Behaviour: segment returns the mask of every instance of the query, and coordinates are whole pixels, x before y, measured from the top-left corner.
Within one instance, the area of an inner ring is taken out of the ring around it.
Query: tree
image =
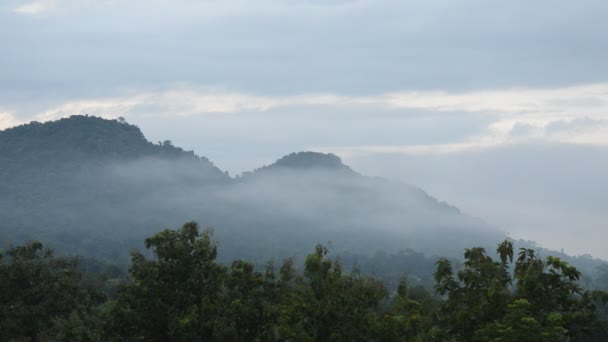
[[[397,290],[397,292],[388,311],[384,315],[382,322],[382,340],[391,341],[399,341],[404,339],[411,340],[422,340],[431,327],[431,319],[434,308],[434,303],[429,293],[422,287],[413,287],[413,294],[407,283],[407,277],[403,276]]]
[[[86,339],[94,339],[99,337],[99,333],[91,322],[92,313],[94,306],[102,301],[103,297],[98,291],[82,284],[82,275],[78,268],[78,259],[55,258],[52,250],[45,249],[41,242],[33,242],[26,245],[10,248],[4,253],[0,253],[0,341],[28,339],[32,341],[46,340],[59,336],[68,336],[76,333]],[[70,325],[64,324],[69,321],[73,323]]]
[[[185,223],[179,230],[165,230],[145,240],[145,246],[153,252],[154,258],[148,259],[138,252],[132,253],[132,265],[129,271],[133,280],[118,296],[111,311],[108,330],[125,339],[166,340],[198,340],[210,338],[213,334],[213,318],[217,315],[220,303],[220,296],[227,271],[225,267],[216,263],[217,248],[212,239],[212,230],[205,230],[201,235],[195,222]]]
[[[37,242],[0,252],[0,341],[130,341],[134,340],[159,341],[451,341],[568,341],[606,340],[606,323],[598,319],[594,304],[605,305],[608,301],[608,294],[600,291],[590,293],[579,286],[580,272],[556,257],[541,259],[530,249],[521,249],[512,271],[514,253],[511,241],[502,242],[497,249],[497,262],[478,247],[465,250],[463,267],[456,273],[449,259],[438,259],[435,275],[437,292],[444,299],[440,302],[419,285],[411,286],[404,275],[392,296],[378,280],[361,275],[358,271],[346,272],[340,260],[328,258],[329,250],[320,244],[306,257],[303,272],[298,272],[292,259],[286,259],[278,269],[270,261],[265,268],[256,269],[253,263],[236,259],[229,268],[216,263],[217,249],[210,230],[200,232],[196,223],[190,222],[175,230],[165,230],[144,241],[152,256],[132,252],[131,279],[125,281],[116,298],[101,304],[103,297],[86,283],[78,268],[78,259],[54,258],[53,253]],[[105,288],[102,282],[93,282],[97,288]]]
[[[517,284],[516,297],[526,299],[531,305],[529,310],[543,321],[550,315],[555,313],[561,315],[568,336],[575,338],[581,337],[588,334],[591,330],[595,320],[595,308],[591,293],[582,289],[578,282],[581,278],[581,273],[574,267],[559,258],[549,256],[544,261],[536,256],[534,250],[521,248],[514,273]]]
[[[235,260],[232,265],[226,279],[222,299],[221,311],[214,326],[214,334],[216,338],[225,341],[252,341],[256,340],[271,341],[278,341],[278,304],[282,302],[283,293],[279,289],[276,281],[272,263],[267,264],[264,274],[255,271],[252,263],[241,260]]]
[[[369,340],[373,335],[373,328],[376,323],[376,314],[380,301],[386,297],[386,290],[381,283],[370,277],[363,277],[357,272],[344,275],[341,262],[327,258],[328,250],[325,246],[318,245],[313,253],[306,257],[304,273],[296,289],[300,298],[296,303],[296,313],[309,338],[316,341],[351,340]]]
[[[503,319],[499,322],[489,324],[476,332],[475,339],[481,341],[496,341],[507,342],[530,341],[542,341],[551,342],[566,341],[566,329],[563,327],[562,316],[556,313],[549,314],[546,318],[544,325],[535,318],[532,312],[532,304],[525,299],[517,299],[508,305],[507,311]]]
[[[437,270],[434,275],[437,284],[436,289],[439,294],[447,297],[440,310],[440,317],[446,327],[449,334],[459,339],[466,340],[472,340],[475,331],[487,324],[499,319],[504,315],[507,305],[511,299],[509,288],[512,280],[508,271],[507,259],[512,258],[512,246],[506,241],[499,245],[497,252],[500,256],[502,262],[494,262],[491,257],[487,256],[483,248],[478,247],[465,250],[464,256],[465,260],[463,269],[456,274],[459,279],[455,280],[450,261],[443,259],[437,260]]]
[[[519,339],[535,341],[550,341],[588,336],[596,323],[594,297],[589,291],[583,291],[578,283],[582,274],[574,267],[556,257],[549,256],[544,260],[539,258],[532,249],[521,248],[511,277],[508,263],[513,261],[513,245],[509,240],[498,245],[497,252],[501,262],[494,262],[482,248],[467,249],[464,254],[465,259],[463,269],[458,272],[458,279],[454,278],[451,263],[445,259],[438,260],[435,275],[437,292],[445,298],[440,310],[440,324],[452,338],[468,341],[476,339],[482,340],[511,341]],[[515,281],[515,290],[511,292],[511,286]]]

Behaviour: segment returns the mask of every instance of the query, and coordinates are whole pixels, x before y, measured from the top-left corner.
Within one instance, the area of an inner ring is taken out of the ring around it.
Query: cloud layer
[[[198,87],[182,85],[159,91],[137,92],[106,98],[75,99],[54,105],[42,111],[28,115],[21,109],[13,107],[13,114],[6,108],[0,125],[5,128],[18,122],[31,120],[44,121],[76,114],[88,114],[114,118],[119,116],[142,118],[154,116],[177,117],[217,115],[249,116],[253,112],[272,112],[274,116],[284,116],[296,110],[310,110],[312,121],[317,120],[313,112],[320,108],[339,111],[358,110],[356,117],[379,118],[385,116],[400,116],[405,119],[425,113],[440,122],[450,116],[453,121],[474,113],[488,122],[484,129],[463,139],[440,143],[412,144],[405,141],[391,145],[339,146],[317,146],[317,150],[333,149],[344,154],[363,153],[409,153],[414,154],[459,152],[472,149],[485,149],[510,144],[537,141],[599,145],[608,145],[608,84],[597,84],[545,89],[519,88],[502,90],[457,92],[435,91],[407,91],[363,96],[324,94],[285,96],[257,95],[206,89]],[[345,124],[353,118],[342,115],[339,119]]]
[[[0,44],[5,47],[0,74],[0,89],[11,89],[24,81],[51,89],[68,85],[71,91],[86,92],[90,85],[103,83],[111,87],[134,86],[162,86],[174,82],[187,82],[205,86],[218,86],[247,93],[280,93],[284,94],[321,93],[356,94],[383,93],[401,90],[436,90],[507,89],[515,86],[548,87],[606,82],[608,50],[604,32],[608,31],[608,23],[605,19],[608,3],[598,0],[585,0],[575,3],[542,0],[533,2],[515,1],[499,6],[478,0],[452,1],[424,1],[368,0],[348,1],[262,0],[253,2],[240,0],[212,1],[177,0],[88,1],[80,0],[8,0],[0,4]]]

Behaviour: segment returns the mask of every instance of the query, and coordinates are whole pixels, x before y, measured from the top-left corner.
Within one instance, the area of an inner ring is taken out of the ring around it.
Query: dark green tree
[[[94,311],[95,306],[104,299],[98,291],[83,284],[82,275],[78,268],[78,260],[74,258],[56,258],[51,250],[45,249],[41,242],[33,242],[23,246],[13,247],[0,254],[0,341],[23,340],[37,341],[42,340],[70,340],[71,336],[82,341],[100,339],[99,320]]]
[[[318,341],[344,341],[367,340],[373,338],[380,301],[386,297],[386,290],[381,283],[370,277],[363,277],[357,272],[345,275],[340,261],[327,258],[328,250],[325,246],[318,245],[313,253],[306,257],[304,273],[296,286],[297,297],[294,311],[297,322],[295,326],[304,328],[292,337],[303,338]]]
[[[567,341],[566,330],[563,326],[562,315],[555,313],[549,314],[545,319],[544,324],[537,320],[532,312],[532,305],[525,299],[518,299],[508,305],[507,311],[503,319],[499,322],[489,324],[476,332],[475,339],[479,341],[514,342],[525,341],[552,342]]]
[[[579,283],[582,274],[574,267],[558,258],[550,256],[543,260],[538,257],[532,249],[521,249],[515,267],[515,278],[517,282],[516,297],[525,299],[531,304],[530,311],[543,323],[550,314],[560,314],[568,336],[572,338],[580,338],[589,334],[595,321],[595,308],[591,293],[582,289]]]
[[[594,299],[600,297],[582,289],[578,283],[582,274],[574,267],[556,257],[539,258],[533,250],[521,248],[512,275],[509,271],[509,262],[513,261],[513,244],[507,240],[497,247],[500,262],[493,261],[482,248],[472,248],[465,251],[464,267],[458,274],[458,279],[454,278],[451,263],[445,259],[438,260],[435,276],[437,292],[446,298],[439,311],[440,325],[450,336],[458,340],[507,341],[523,340],[536,341],[555,341],[573,339],[578,340],[590,335],[597,323]]]
[[[118,296],[110,311],[110,318],[107,330],[126,340],[153,340],[160,341],[175,340],[190,341],[208,339],[213,336],[214,319],[218,314],[221,303],[220,298],[227,272],[226,268],[216,263],[217,248],[212,239],[212,231],[206,230],[201,234],[196,223],[190,222],[185,224],[178,230],[165,230],[145,240],[145,246],[153,251],[154,258],[148,259],[139,252],[132,253],[132,263],[130,273],[133,280]]]
[[[409,289],[407,282],[407,277],[403,276],[389,310],[385,313],[381,323],[381,332],[382,340],[389,341],[400,341],[404,339],[412,341],[422,341],[425,337],[430,329],[432,323],[431,319],[435,305],[433,298],[423,287],[419,286]]]
[[[507,260],[512,260],[513,253],[512,246],[508,240],[499,245],[497,252],[500,256],[501,262],[494,261],[485,252],[483,248],[476,248],[466,249],[464,255],[465,259],[463,269],[459,271],[455,280],[450,261],[443,259],[437,260],[437,270],[434,276],[437,282],[436,289],[439,294],[446,297],[439,314],[449,334],[459,339],[466,340],[471,340],[476,330],[491,322],[501,319],[505,312],[506,308],[512,297],[509,288],[512,281],[509,272]]]

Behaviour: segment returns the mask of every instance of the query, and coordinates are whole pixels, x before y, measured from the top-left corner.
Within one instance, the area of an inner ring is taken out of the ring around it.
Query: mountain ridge
[[[428,255],[460,255],[462,249],[475,241],[480,245],[490,246],[505,237],[503,233],[474,218],[465,216],[455,207],[437,200],[419,188],[379,178],[362,176],[343,163],[337,155],[314,152],[297,152],[278,158],[275,162],[252,171],[248,176],[232,178],[207,159],[175,146],[170,141],[150,143],[139,128],[123,121],[78,115],[46,123],[35,122],[0,131],[0,193],[0,205],[11,210],[0,211],[0,241],[18,242],[34,238],[51,241],[67,250],[101,258],[112,258],[111,244],[139,246],[141,238],[161,229],[191,219],[214,226],[228,255],[265,258],[308,252],[314,243],[334,241],[334,246],[344,252],[371,253],[378,249],[389,251],[413,248]]]
[[[461,213],[459,209],[436,199],[417,187],[380,178],[360,175],[342,162],[337,155],[314,152],[297,152],[279,158],[273,163],[233,179],[206,158],[174,146],[169,140],[156,144],[149,142],[138,127],[122,121],[86,116],[73,116],[48,123],[32,123],[0,131],[0,208],[0,244],[19,243],[34,239],[48,242],[59,250],[105,260],[127,262],[129,248],[142,248],[141,240],[162,229],[178,225],[190,219],[215,227],[223,260],[246,258],[263,263],[272,258],[303,257],[315,244],[331,242],[336,252],[347,257],[412,250],[428,256],[460,256],[463,249],[475,244],[493,251],[497,242],[505,238],[504,233],[480,220]],[[576,265],[595,265],[599,262],[584,258]],[[539,247],[528,242],[522,246]]]

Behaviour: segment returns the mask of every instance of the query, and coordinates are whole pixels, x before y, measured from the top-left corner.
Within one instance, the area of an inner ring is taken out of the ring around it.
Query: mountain
[[[241,257],[261,261],[289,256],[302,257],[317,243],[330,244],[337,253],[371,255],[379,251],[391,253],[410,249],[430,255],[462,255],[462,249],[476,244],[492,247],[504,237],[503,233],[479,220],[463,214],[457,208],[438,201],[420,189],[405,184],[359,175],[334,155],[311,152],[293,153],[241,177],[231,178],[207,159],[173,145],[168,141],[156,144],[148,142],[139,128],[122,121],[86,116],[73,116],[58,121],[27,124],[0,132],[0,204],[5,210],[0,211],[0,239],[4,244],[36,239],[48,242],[59,250],[109,260],[125,262],[128,257],[123,251],[140,247],[143,239],[164,228],[175,227],[188,220],[195,220],[204,226],[212,226],[220,243],[220,256],[227,260]]]
[[[87,163],[95,163],[100,164],[115,161],[127,161],[147,157],[151,158],[176,159],[198,163],[198,167],[204,169],[207,174],[222,178],[224,174],[207,159],[196,156],[193,151],[186,151],[172,145],[170,141],[161,142],[154,144],[148,141],[138,127],[119,120],[106,120],[101,118],[89,116],[74,116],[45,123],[34,122],[0,131],[0,158],[3,162],[0,166],[0,171],[5,175],[17,174],[16,170],[24,170],[28,168],[42,166],[46,168],[59,166],[72,163],[80,164]]]
[[[268,166],[265,166],[254,171],[255,173],[265,172],[272,170],[290,169],[295,170],[324,169],[328,170],[350,172],[350,173],[355,172],[348,166],[343,164],[340,158],[333,154],[327,154],[312,152],[299,152],[290,154],[279,159],[274,163]]]

